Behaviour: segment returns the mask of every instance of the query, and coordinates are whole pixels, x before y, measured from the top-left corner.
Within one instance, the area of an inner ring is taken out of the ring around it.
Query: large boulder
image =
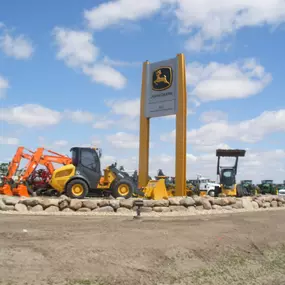
[[[168,207],[155,207],[154,206],[153,211],[158,212],[170,212],[170,208]]]
[[[110,206],[111,206],[115,209],[113,210],[118,210],[116,209],[120,208],[120,200],[115,200],[117,199],[113,200],[110,200]]]
[[[251,202],[254,209],[258,209],[259,208],[259,204],[255,201],[253,201]]]
[[[272,201],[271,203],[271,207],[278,207],[278,202],[276,201]]]
[[[27,206],[28,208],[28,206],[33,207],[39,204],[40,204],[41,199],[39,198],[32,198],[28,199],[20,200],[19,203],[21,203]]]
[[[15,210],[19,212],[27,212],[28,210],[26,205],[18,203],[18,204],[15,205]]]
[[[202,199],[202,205],[205,210],[209,210],[213,208],[212,207],[210,201],[207,199]]]
[[[120,200],[119,203],[120,203],[120,207],[121,207],[125,208],[130,209],[132,208],[134,204],[134,200],[132,199],[123,199],[125,200]]]
[[[82,206],[82,201],[76,199],[72,199],[70,202],[69,207],[70,208],[76,211],[77,210],[81,208]]]
[[[110,200],[102,200],[98,202],[98,206],[101,207],[105,207],[110,206]]]
[[[113,207],[109,206],[105,206],[103,207],[97,208],[91,211],[94,212],[103,212],[101,213],[108,212],[114,212],[114,211]]]
[[[202,205],[202,200],[203,198],[199,196],[195,195],[192,197],[195,202],[195,205],[200,206]]]
[[[83,207],[81,208],[80,208],[76,211],[79,212],[91,212],[91,209],[89,208]]]
[[[154,207],[168,207],[169,205],[169,201],[167,200],[162,199],[160,200],[154,200]]]
[[[50,198],[52,199],[47,198],[49,199],[42,199],[39,204],[42,205],[43,208],[45,209],[49,207],[50,206],[58,206],[59,204],[59,199]]]
[[[7,197],[3,197],[3,202],[7,205],[12,205],[14,206],[19,202],[20,198],[18,197],[9,196]]]
[[[146,207],[154,207],[155,203],[155,200],[143,200],[143,206]]]
[[[183,206],[169,206],[170,211],[173,212],[183,212],[187,211],[187,207]]]
[[[178,206],[180,205],[180,201],[184,198],[182,197],[171,197],[167,200],[169,200],[169,204],[172,206]]]
[[[64,201],[59,202],[59,208],[61,211],[69,206],[69,202],[66,200],[62,200]],[[51,206],[47,208],[53,207],[54,206]]]
[[[217,199],[213,199],[213,205],[226,206],[230,204],[230,202],[228,198],[215,198]]]
[[[60,209],[56,206],[50,206],[44,210],[46,211],[44,212],[58,212],[59,210]]]
[[[212,209],[217,210],[223,209],[222,208],[222,206],[214,204],[212,207]]]
[[[82,206],[85,208],[88,208],[92,210],[98,207],[97,202],[95,201],[90,200],[86,200],[82,202]]]
[[[180,202],[180,205],[187,207],[194,206],[195,204],[195,200],[191,197],[185,197],[187,198],[183,198]]]
[[[248,210],[252,210],[253,208],[253,207],[252,203],[250,199],[245,198],[243,199],[242,200],[242,205],[244,209]]]
[[[39,212],[43,211],[43,207],[41,205],[37,205],[33,207],[29,210],[32,212]]]
[[[75,211],[69,208],[66,208],[61,211],[63,212],[73,212]]]
[[[236,203],[232,205],[232,208],[235,209],[242,209],[243,208],[243,204],[242,201],[238,200],[237,202],[236,200]]]

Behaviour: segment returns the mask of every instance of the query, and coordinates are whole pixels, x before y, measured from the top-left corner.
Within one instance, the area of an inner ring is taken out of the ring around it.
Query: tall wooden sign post
[[[186,196],[186,137],[187,105],[186,82],[185,59],[183,54],[178,54],[175,58],[153,63],[147,61],[143,63],[140,114],[140,135],[139,158],[139,187],[144,187],[148,184],[149,162],[149,156],[150,118],[172,115],[176,115],[176,169],[175,179],[176,187],[175,196]]]

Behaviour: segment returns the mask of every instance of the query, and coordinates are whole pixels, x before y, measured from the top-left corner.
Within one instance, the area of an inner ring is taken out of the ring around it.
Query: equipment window
[[[82,150],[81,157],[81,161],[82,165],[91,169],[96,169],[96,162],[92,152],[89,150]]]
[[[233,176],[233,175],[232,171],[225,171],[223,174],[224,177],[229,178]]]

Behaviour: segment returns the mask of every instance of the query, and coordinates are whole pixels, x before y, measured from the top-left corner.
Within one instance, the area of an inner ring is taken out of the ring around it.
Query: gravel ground
[[[193,285],[285,285],[285,213],[284,209],[270,209],[247,212],[208,215],[192,215],[181,217],[171,217],[170,213],[156,214],[152,217],[146,212],[140,220],[134,219],[130,216],[101,216],[82,213],[74,215],[59,213],[51,217],[37,213],[19,214],[0,214],[0,285],[44,285],[62,284],[67,285],[107,285],[111,284],[146,285]]]

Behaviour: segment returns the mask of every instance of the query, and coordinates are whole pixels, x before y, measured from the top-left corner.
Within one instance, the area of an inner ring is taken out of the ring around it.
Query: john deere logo
[[[161,68],[157,69],[153,72],[152,85],[152,89],[156,91],[160,91],[165,90],[171,87],[172,83],[173,76],[171,67],[159,67]]]

